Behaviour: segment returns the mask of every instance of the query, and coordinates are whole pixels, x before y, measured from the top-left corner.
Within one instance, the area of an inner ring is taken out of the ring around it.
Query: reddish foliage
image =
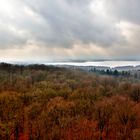
[[[22,134],[19,134],[19,136],[18,140],[29,140],[29,135],[24,133],[20,133]],[[11,135],[10,140],[15,140],[15,139],[14,135]]]
[[[71,124],[71,127],[70,127],[65,130],[64,139],[71,140],[79,140],[77,139],[83,140],[88,139],[86,140],[90,139],[94,139],[98,134],[96,132],[96,125],[97,125],[95,121],[84,119],[79,119],[81,120],[77,121],[76,122]]]

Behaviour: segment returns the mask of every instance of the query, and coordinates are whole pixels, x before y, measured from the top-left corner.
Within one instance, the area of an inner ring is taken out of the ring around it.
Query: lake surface
[[[79,66],[104,66],[113,68],[114,67],[129,66],[136,66],[140,65],[140,61],[94,61],[90,62],[61,62],[47,63],[43,63],[46,65],[64,65]]]

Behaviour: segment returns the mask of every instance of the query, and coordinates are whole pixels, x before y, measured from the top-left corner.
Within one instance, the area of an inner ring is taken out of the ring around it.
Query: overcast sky
[[[140,0],[0,0],[0,60],[5,61],[14,60],[18,61],[22,60],[26,61],[30,60],[47,61],[70,60],[84,60],[107,59],[120,59],[118,60],[131,59],[140,60]]]

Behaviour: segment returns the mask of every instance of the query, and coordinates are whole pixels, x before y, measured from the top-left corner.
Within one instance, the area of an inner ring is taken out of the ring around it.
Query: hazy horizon
[[[122,60],[117,61],[109,60],[111,61],[103,60],[97,60],[95,61],[61,61],[55,62],[39,61],[5,61],[4,63],[16,64],[21,65],[37,64],[51,65],[56,66],[64,65],[73,66],[100,66],[113,68],[118,67],[133,66],[133,67],[140,66],[140,60],[138,61],[120,61]],[[2,60],[1,63],[3,63]]]

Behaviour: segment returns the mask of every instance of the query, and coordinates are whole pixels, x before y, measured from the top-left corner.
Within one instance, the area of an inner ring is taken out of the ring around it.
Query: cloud
[[[99,59],[108,58],[112,59],[119,58],[128,58],[133,57],[137,58],[138,54],[138,51],[140,51],[139,42],[139,35],[140,31],[139,20],[140,22],[139,8],[140,2],[137,0],[122,0],[124,1],[118,0],[74,0],[39,0],[6,0],[1,2],[0,9],[0,50],[1,58],[10,59],[35,59],[50,60],[65,59],[63,60],[72,59]],[[3,52],[7,53],[4,57]],[[129,56],[126,55],[128,52]]]
[[[99,1],[103,1],[106,8],[106,11],[117,19],[120,20],[122,20],[134,23],[140,24],[140,16],[139,12],[140,6],[140,1],[138,0],[114,0],[116,1],[112,0],[101,0]]]
[[[52,45],[62,46],[67,47],[69,47],[77,41],[82,41],[82,42],[87,44],[92,42],[106,46],[110,46],[114,43],[123,41],[123,40],[119,31],[116,27],[114,27],[111,20],[106,18],[107,17],[101,17],[92,12],[90,8],[90,5],[92,1],[88,0],[78,2],[74,0],[70,2],[68,0],[64,0],[58,1],[60,0],[54,0],[56,1],[49,0],[46,2],[45,0],[41,0],[39,6],[35,6],[37,5],[32,1],[31,0],[28,4],[32,9],[47,21],[50,31],[49,33],[46,29],[46,31],[43,37],[39,35],[35,35],[38,37],[35,39],[39,39],[43,41]]]

